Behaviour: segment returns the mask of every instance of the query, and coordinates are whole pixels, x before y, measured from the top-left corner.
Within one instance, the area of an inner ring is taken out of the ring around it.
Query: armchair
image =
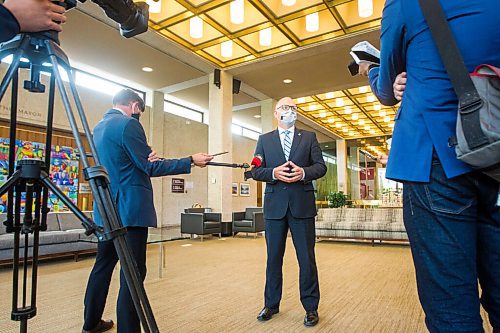
[[[255,233],[255,238],[258,232],[261,232],[265,230],[265,225],[262,208],[246,208],[244,212],[233,212],[232,226],[233,236],[238,232]]]
[[[203,241],[203,236],[210,234],[219,234],[219,238],[221,235],[221,227],[222,213],[211,213],[181,213],[181,234],[189,234],[191,235],[196,234],[201,236],[201,241]]]

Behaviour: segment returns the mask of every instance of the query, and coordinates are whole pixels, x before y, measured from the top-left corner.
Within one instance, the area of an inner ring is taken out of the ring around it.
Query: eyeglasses
[[[282,105],[277,108],[281,108],[283,111],[287,112],[285,111],[292,111],[296,112],[297,110],[297,106],[289,105]]]

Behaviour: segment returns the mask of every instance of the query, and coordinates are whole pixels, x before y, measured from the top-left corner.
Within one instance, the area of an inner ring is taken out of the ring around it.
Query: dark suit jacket
[[[267,182],[265,191],[264,206],[264,217],[267,219],[280,219],[284,217],[289,206],[293,216],[296,218],[311,218],[316,216],[315,198],[313,185],[311,181],[320,178],[325,174],[327,169],[322,156],[322,152],[319,146],[315,133],[295,128],[289,159],[305,170],[305,178],[301,181],[294,183],[286,183],[277,180],[273,180],[273,169],[285,163],[286,162],[281,143],[277,129],[271,132],[261,135],[258,140],[255,154],[263,156],[263,161],[260,168],[253,169],[252,174],[255,180]]]
[[[136,119],[123,115],[119,110],[111,109],[104,116],[94,129],[93,138],[102,165],[106,167],[110,178],[112,192],[123,226],[157,227],[157,220],[153,200],[153,192],[150,177],[190,173],[191,167],[191,162],[189,158],[156,161],[152,163],[148,161],[148,156],[152,150],[148,145],[143,127]],[[98,225],[102,225],[98,211],[94,207],[95,221]]]
[[[0,42],[7,41],[11,39],[20,32],[20,28],[19,24],[17,20],[10,11],[6,9],[3,5],[0,5]]]

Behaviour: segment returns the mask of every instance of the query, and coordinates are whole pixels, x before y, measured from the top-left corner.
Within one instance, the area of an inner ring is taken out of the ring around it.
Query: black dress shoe
[[[277,308],[272,308],[264,307],[259,314],[257,318],[260,321],[267,321],[271,319],[273,315],[279,313],[279,309]]]
[[[114,326],[114,322],[111,320],[100,320],[100,321],[97,325],[97,326],[90,330],[86,330],[84,329],[83,328],[82,333],[99,333],[104,332],[109,330]]]
[[[306,314],[304,320],[304,325],[308,327],[311,327],[316,325],[319,321],[319,316],[317,310],[309,310],[311,311],[306,311]]]

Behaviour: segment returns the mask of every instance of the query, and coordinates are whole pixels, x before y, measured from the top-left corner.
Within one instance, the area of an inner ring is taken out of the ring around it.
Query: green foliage
[[[339,208],[345,206],[347,202],[347,195],[346,195],[342,192],[330,192],[327,196],[326,198],[328,202],[328,207],[331,208]]]

